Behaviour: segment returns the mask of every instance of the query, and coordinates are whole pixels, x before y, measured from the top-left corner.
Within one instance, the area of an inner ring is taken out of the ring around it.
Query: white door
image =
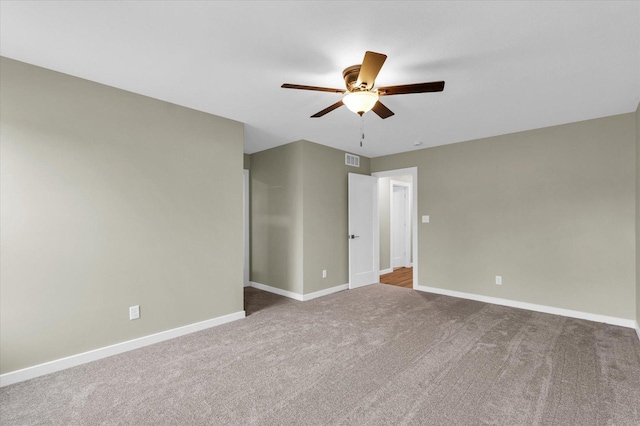
[[[351,289],[379,282],[379,256],[378,191],[378,177],[349,173],[348,189],[349,195],[349,278],[349,288]]]
[[[406,249],[406,231],[408,225],[406,221],[406,205],[408,188],[401,186],[392,185],[391,218],[391,268],[403,267],[407,264],[406,259],[407,254]]]

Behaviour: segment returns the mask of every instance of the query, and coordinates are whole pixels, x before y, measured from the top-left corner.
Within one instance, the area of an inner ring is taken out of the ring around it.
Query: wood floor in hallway
[[[413,288],[413,268],[409,268],[401,267],[402,268],[397,268],[391,273],[380,276],[380,283],[392,285],[402,287],[409,288]]]

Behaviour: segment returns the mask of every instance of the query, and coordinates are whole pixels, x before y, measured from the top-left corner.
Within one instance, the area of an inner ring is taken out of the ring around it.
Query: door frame
[[[243,238],[244,252],[243,275],[243,287],[250,287],[250,223],[249,219],[250,213],[250,187],[249,170],[243,168]]]
[[[415,289],[419,288],[418,275],[419,258],[418,253],[418,184],[418,167],[409,167],[400,169],[388,170],[371,173],[372,176],[383,177],[392,177],[402,175],[408,175],[412,176],[412,183],[411,187],[412,197],[411,212],[412,234],[412,245],[413,249],[412,253],[413,267],[413,288]]]
[[[393,244],[395,232],[394,231],[393,215],[394,203],[394,187],[402,187],[406,194],[405,203],[405,216],[404,220],[406,225],[405,232],[404,246],[405,254],[403,267],[412,267],[412,258],[411,253],[412,239],[411,208],[411,200],[412,196],[411,191],[411,184],[407,182],[395,180],[391,179],[389,187],[390,191],[390,204],[389,208],[390,216],[390,248],[389,252],[390,260],[389,266],[393,269]]]

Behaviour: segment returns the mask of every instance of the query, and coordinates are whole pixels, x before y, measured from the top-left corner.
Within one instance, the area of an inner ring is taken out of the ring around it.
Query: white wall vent
[[[359,167],[360,161],[360,157],[356,155],[345,153],[345,164],[349,166],[358,167]]]

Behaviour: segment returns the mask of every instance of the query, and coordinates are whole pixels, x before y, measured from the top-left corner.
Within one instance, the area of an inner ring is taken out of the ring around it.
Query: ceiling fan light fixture
[[[366,51],[361,65],[350,66],[343,71],[343,78],[347,89],[340,89],[294,84],[286,83],[281,86],[282,88],[307,90],[345,94],[343,99],[311,116],[311,118],[318,118],[344,105],[350,110],[361,116],[371,110],[382,119],[387,119],[395,114],[380,101],[379,96],[385,96],[443,91],[445,82],[439,81],[391,86],[373,88],[375,87],[375,80],[387,56],[376,52]]]
[[[357,114],[361,115],[371,110],[378,101],[379,97],[378,93],[369,91],[356,91],[354,92],[350,92],[345,95],[342,101],[346,105],[348,109]]]

